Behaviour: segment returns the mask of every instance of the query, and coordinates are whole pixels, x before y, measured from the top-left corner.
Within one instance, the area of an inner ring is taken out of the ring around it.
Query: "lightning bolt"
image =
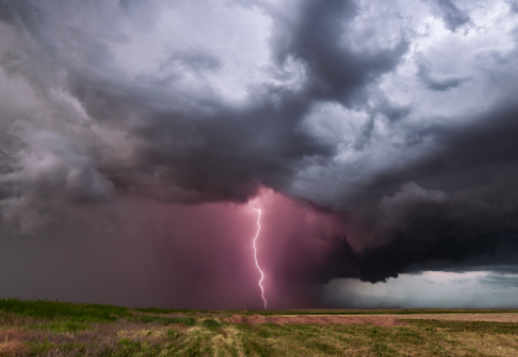
[[[253,207],[257,214],[256,223],[257,228],[254,236],[252,241],[252,245],[254,254],[254,259],[256,268],[259,274],[258,286],[260,290],[261,296],[263,303],[264,309],[267,309],[268,305],[268,301],[265,295],[264,285],[263,285],[265,277],[264,271],[262,269],[258,260],[257,242],[258,242],[261,233],[262,227],[261,222],[262,224],[262,209],[257,207]]]

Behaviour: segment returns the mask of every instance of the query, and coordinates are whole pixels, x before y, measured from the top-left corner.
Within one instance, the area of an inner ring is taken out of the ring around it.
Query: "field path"
[[[461,321],[472,321],[503,322],[518,323],[518,313],[440,313],[436,314],[382,314],[362,315],[346,314],[342,315],[334,314],[326,315],[322,314],[314,315],[277,315],[273,316],[257,315],[242,315],[236,314],[226,320],[233,323],[262,324],[268,323],[279,324],[370,324],[382,326],[392,326],[402,324],[401,320],[411,319],[434,320]]]

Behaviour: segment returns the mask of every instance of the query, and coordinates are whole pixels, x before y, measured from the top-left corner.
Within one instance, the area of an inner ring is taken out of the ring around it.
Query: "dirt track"
[[[511,322],[518,323],[518,313],[486,313],[482,314],[472,313],[452,313],[450,314],[411,314],[407,315],[397,314],[392,315],[388,314],[380,315],[278,315],[274,316],[252,315],[234,315],[227,320],[230,322],[237,323],[260,324],[266,323],[285,324],[372,324],[382,326],[392,326],[401,324],[400,320],[407,319],[417,319],[459,321],[477,321],[500,322]]]

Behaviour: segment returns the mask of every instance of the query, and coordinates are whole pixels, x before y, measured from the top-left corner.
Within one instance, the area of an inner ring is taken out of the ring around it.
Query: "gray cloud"
[[[481,270],[461,274],[441,271],[437,272],[428,272],[421,274],[405,274],[397,279],[390,279],[384,283],[372,284],[358,281],[353,279],[335,280],[326,285],[325,292],[325,300],[331,306],[338,307],[345,306],[379,308],[449,308],[453,307],[460,308],[511,308],[516,306],[515,297],[517,286],[507,285],[508,279],[512,281],[512,276]],[[502,279],[504,284],[497,283]]]
[[[348,31],[347,22],[354,18],[358,11],[357,7],[353,1],[329,1],[325,7],[315,1],[311,1],[301,7],[299,17],[287,24],[281,22],[273,43],[277,60],[281,62],[292,56],[299,58],[307,65],[310,77],[310,81],[308,90],[313,99],[335,100],[346,103],[351,103],[351,98],[360,95],[362,90],[368,82],[396,66],[400,58],[407,51],[407,43],[403,41],[398,42],[391,48],[368,52],[356,53],[348,48],[343,38],[344,31]]]
[[[242,203],[255,196],[263,186],[310,204],[308,210],[327,211],[340,218],[346,233],[333,233],[330,256],[300,270],[279,265],[278,281],[298,280],[318,284],[340,275],[376,281],[405,272],[445,267],[468,270],[481,265],[513,266],[518,228],[513,220],[518,201],[514,191],[517,174],[515,107],[512,98],[516,88],[515,18],[495,7],[444,1],[395,2],[389,5],[357,1],[285,1],[233,1],[222,4],[149,1],[145,6],[135,1],[0,1],[0,221],[8,237],[61,237],[59,222],[69,227],[100,223],[96,241],[128,233],[105,219],[99,211],[131,210],[142,204],[142,215],[147,217],[146,206],[179,204]],[[175,265],[179,286],[189,286],[193,267]],[[141,236],[156,234],[165,246],[169,232],[156,233],[143,218]],[[470,36],[461,36],[456,30],[469,23]],[[437,25],[436,17],[440,15],[450,32]],[[90,239],[95,234],[78,232],[78,239]],[[174,248],[190,250],[188,241]],[[187,232],[176,239],[193,239]]]
[[[441,78],[432,76],[429,69],[425,65],[420,65],[418,73],[419,77],[429,89],[440,91],[445,91],[459,86],[468,79],[467,78],[457,77],[451,77],[447,76]]]
[[[199,49],[189,52],[173,52],[160,62],[156,78],[140,75],[133,80],[114,67],[113,49],[124,41],[124,34],[110,31],[118,23],[125,24],[127,4],[121,9],[107,4],[104,16],[113,17],[109,24],[101,21],[96,27],[77,27],[72,21],[76,8],[93,15],[97,6],[77,3],[58,7],[51,4],[42,5],[35,2],[20,2],[10,7],[14,15],[19,18],[24,28],[39,44],[38,53],[55,73],[60,68],[66,70],[66,82],[57,84],[63,87],[70,103],[78,113],[71,114],[85,116],[90,123],[82,131],[108,130],[134,140],[132,158],[122,165],[102,152],[93,153],[95,170],[123,188],[146,190],[138,186],[172,185],[196,194],[197,200],[232,199],[242,200],[253,195],[259,183],[282,190],[300,162],[307,157],[330,156],[334,148],[314,140],[309,134],[294,130],[309,108],[311,102],[319,98],[341,98],[346,101],[355,93],[360,93],[370,80],[394,67],[405,49],[404,43],[390,50],[370,54],[354,53],[338,45],[341,22],[354,17],[355,5],[341,2],[325,7],[314,4],[301,7],[294,29],[278,20],[277,33],[291,33],[288,43],[275,39],[276,56],[281,67],[291,58],[301,62],[308,72],[308,83],[305,88],[295,91],[269,85],[250,89],[255,99],[243,108],[233,108],[222,103],[217,94],[206,86],[194,95],[183,92],[182,81],[193,77],[199,82],[223,67],[220,59]],[[32,72],[27,79],[32,84],[34,80]],[[134,26],[130,16],[128,26]],[[69,125],[57,122],[55,126]],[[41,82],[49,79],[35,78]],[[53,107],[57,103],[45,103]],[[37,82],[41,86],[50,84]]]
[[[509,0],[508,3],[509,4],[512,11],[517,12],[518,12],[518,2],[514,0]]]
[[[504,275],[494,274],[487,276],[483,281],[485,284],[492,285],[499,287],[516,288],[518,288],[518,276],[510,274]]]
[[[448,28],[453,31],[457,30],[457,29],[470,21],[469,16],[459,9],[455,2],[451,0],[434,0],[437,4],[440,11],[441,15],[445,22]]]

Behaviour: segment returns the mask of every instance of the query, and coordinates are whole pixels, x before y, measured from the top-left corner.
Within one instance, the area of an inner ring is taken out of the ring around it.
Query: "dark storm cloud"
[[[518,108],[512,104],[486,114],[472,127],[443,130],[439,127],[429,133],[440,143],[439,149],[419,161],[400,170],[384,174],[370,183],[356,199],[358,206],[363,206],[362,224],[366,230],[364,234],[374,241],[374,245],[362,251],[357,260],[358,270],[349,272],[345,269],[342,273],[374,282],[397,276],[401,272],[429,270],[468,270],[478,267],[501,266],[494,269],[511,269],[518,258],[518,224],[515,218],[518,213],[518,153],[515,138],[518,133],[517,117]],[[429,190],[422,187],[437,187],[441,190]],[[350,261],[350,252],[341,259]]]
[[[225,261],[227,252],[238,265],[246,248],[231,246],[249,232],[231,219],[241,211],[227,202],[243,203],[265,186],[308,202],[293,222],[279,214],[290,238],[273,253],[272,272],[286,291],[295,286],[312,296],[316,285],[338,276],[356,277],[375,282],[400,273],[434,269],[470,270],[477,266],[499,266],[511,271],[517,256],[518,170],[516,106],[508,99],[515,88],[513,53],[505,35],[491,32],[481,43],[497,49],[469,52],[464,57],[452,52],[454,32],[422,34],[416,29],[434,10],[452,32],[475,19],[451,0],[426,1],[390,12],[381,4],[342,0],[290,2],[236,1],[216,5],[202,2],[118,1],[0,1],[0,223],[2,236],[27,239],[10,244],[3,252],[16,251],[22,255],[39,236],[38,246],[57,237],[40,258],[27,253],[38,264],[45,265],[61,247],[79,257],[82,246],[88,246],[90,258],[101,253],[101,265],[108,271],[110,259],[124,249],[124,236],[130,237],[131,257],[150,241],[157,246],[143,260],[149,271],[143,275],[130,269],[142,284],[132,285],[126,273],[130,259],[116,266],[123,279],[118,286],[145,289],[146,278],[158,298],[189,305],[189,296],[176,290],[195,291],[194,305],[219,302],[217,293],[210,302],[202,297],[205,288],[215,292],[227,283],[228,265],[213,263]],[[323,212],[345,224],[345,231],[303,231],[306,213]],[[483,110],[475,110],[465,103],[481,102],[477,84],[492,95]],[[72,280],[65,268],[67,261],[60,256],[61,267],[47,265],[48,273]],[[75,273],[87,281],[89,263],[81,259]],[[447,67],[451,76],[438,76],[431,69]],[[22,267],[11,260],[14,274],[23,275]],[[154,302],[142,296],[126,303]],[[468,65],[454,63],[460,57],[472,60]],[[222,204],[204,212],[206,202]],[[229,236],[212,232],[218,228],[230,231]],[[122,296],[110,290],[112,303]],[[108,253],[96,251],[106,241]],[[214,217],[226,218],[223,229]],[[211,271],[217,271],[218,278],[211,282]],[[455,70],[465,67],[473,76]],[[194,259],[200,249],[205,259]],[[429,38],[419,47],[420,36]],[[326,250],[326,260],[316,253]]]
[[[513,191],[505,188],[505,184],[511,182],[516,172],[516,164],[518,160],[518,155],[514,138],[518,130],[516,118],[518,114],[518,108],[512,103],[503,103],[500,107],[480,115],[475,119],[475,123],[467,128],[463,125],[444,127],[436,126],[428,129],[417,135],[423,139],[427,137],[435,141],[437,149],[427,155],[417,162],[408,165],[404,168],[380,175],[366,190],[376,192],[383,190],[396,190],[395,185],[411,181],[415,181],[428,187],[439,187],[448,191],[452,190],[468,194],[477,187],[481,190],[479,194],[485,193],[494,193],[490,190],[499,187],[503,190],[494,192],[510,198],[514,196]]]
[[[160,71],[170,68],[181,68],[160,79],[140,77],[138,83],[130,82],[116,73],[99,73],[99,69],[110,66],[109,41],[118,35],[106,33],[101,26],[91,34],[87,28],[65,33],[60,19],[72,16],[75,8],[91,11],[95,6],[80,5],[57,7],[52,3],[44,5],[33,2],[19,2],[12,10],[40,44],[49,62],[69,69],[67,84],[91,117],[134,135],[141,142],[133,162],[122,168],[116,163],[107,161],[94,163],[106,179],[127,188],[146,191],[145,187],[167,186],[168,182],[190,193],[181,197],[194,197],[195,201],[218,200],[243,200],[253,195],[260,183],[280,190],[286,185],[301,159],[319,156],[328,157],[333,154],[333,148],[296,129],[312,102],[318,99],[334,99],[350,101],[353,95],[360,93],[370,80],[394,67],[406,49],[404,42],[392,50],[381,50],[371,54],[354,53],[339,43],[342,29],[355,15],[355,7],[352,2],[334,1],[323,6],[315,1],[302,6],[299,16],[294,19],[295,25],[279,22],[274,39],[277,57],[281,63],[289,57],[295,58],[308,67],[308,86],[298,93],[272,87],[257,88],[252,103],[245,108],[239,109],[230,108],[220,103],[213,93],[208,92],[203,97],[192,100],[179,93],[173,97],[164,96],[162,85],[180,79],[188,72],[213,72],[222,66],[217,58],[201,51],[174,53],[160,66]],[[79,53],[85,62],[78,68],[66,52],[53,52],[63,46]],[[128,119],[132,115],[141,123],[136,127],[131,129]],[[275,37],[288,32],[291,38],[284,40]],[[168,195],[159,187],[159,196],[167,199]],[[112,26],[102,23],[108,32]]]
[[[352,1],[331,0],[324,5],[317,1],[309,1],[301,5],[300,16],[288,24],[281,24],[273,39],[273,43],[278,61],[285,61],[290,55],[302,59],[307,66],[310,76],[307,90],[312,99],[336,100],[342,102],[354,104],[366,84],[378,76],[394,68],[407,49],[407,43],[402,40],[390,50],[380,50],[373,53],[366,52],[356,53],[345,43],[343,37],[344,31],[348,31],[348,24],[355,16],[358,10],[356,4]]]
[[[3,236],[29,240],[8,242],[5,251],[24,251],[37,236],[41,254],[34,264],[47,264],[47,273],[54,276],[57,285],[40,286],[42,277],[35,273],[14,291],[27,296],[29,286],[49,297],[62,296],[74,299],[102,299],[113,302],[119,294],[111,290],[74,293],[59,287],[75,275],[84,280],[88,269],[82,259],[70,262],[52,254],[55,243],[74,257],[85,243],[93,249],[86,254],[109,272],[106,258],[95,259],[96,246],[105,248],[109,256],[126,243],[107,238],[128,235],[124,227],[130,225],[144,237],[154,236],[156,244],[164,244],[172,235],[178,240],[171,254],[191,245],[189,229],[176,227],[177,233],[157,231],[146,224],[157,225],[149,198],[162,201],[196,203],[215,201],[243,201],[255,195],[261,185],[281,190],[290,185],[298,169],[306,159],[332,157],[337,149],[298,128],[314,102],[324,99],[352,102],[372,80],[395,67],[407,48],[404,43],[392,49],[365,53],[351,51],[340,39],[343,28],[356,14],[353,2],[334,1],[324,4],[315,1],[302,6],[291,22],[276,18],[272,38],[278,66],[282,67],[294,61],[304,68],[305,76],[300,89],[286,88],[276,84],[262,84],[249,87],[250,97],[245,104],[228,104],[217,91],[204,83],[223,70],[225,58],[206,49],[173,50],[160,61],[156,71],[136,76],[129,75],[117,65],[131,63],[132,57],[116,58],[118,47],[133,39],[118,28],[140,29],[142,18],[157,16],[159,5],[153,2],[139,14],[133,2],[52,2],[18,1],[1,3],[9,15],[2,17],[16,20],[4,24],[3,33],[12,43],[2,54],[6,58],[15,53],[21,60],[16,63],[13,81],[13,98],[25,98],[22,106],[4,97],[2,124],[9,129],[17,144],[2,140],[2,199],[0,208]],[[192,264],[180,260],[169,270],[159,271],[164,264],[150,263],[147,257],[143,262],[155,272],[155,281],[174,273],[173,291],[184,289],[195,294],[195,283],[217,293],[218,286],[208,287],[205,274],[211,265],[198,260]],[[136,281],[132,283],[122,267],[114,263],[113,269],[122,271],[107,276],[118,290],[124,287],[141,289],[140,282],[148,273],[134,272]],[[171,297],[170,287],[153,284],[157,297],[146,299],[140,295],[123,303],[163,303],[163,295],[183,305],[186,296]],[[119,227],[117,211],[149,217],[136,227],[127,220]],[[272,74],[276,81],[290,77],[281,68]],[[219,302],[216,295],[212,300],[191,302],[208,306]],[[289,284],[290,273],[281,271],[279,280]],[[11,261],[14,276],[22,274],[18,265]],[[135,241],[130,241],[128,250],[139,250]],[[96,282],[81,285],[98,291]],[[140,213],[125,211],[140,204]],[[157,260],[165,259],[163,254],[153,253]],[[281,39],[284,32],[289,33],[289,39]],[[132,56],[147,55],[140,50]],[[192,18],[203,19],[198,12]],[[58,268],[68,264],[70,270]],[[181,10],[192,11],[190,5]],[[73,240],[65,243],[65,236]]]

